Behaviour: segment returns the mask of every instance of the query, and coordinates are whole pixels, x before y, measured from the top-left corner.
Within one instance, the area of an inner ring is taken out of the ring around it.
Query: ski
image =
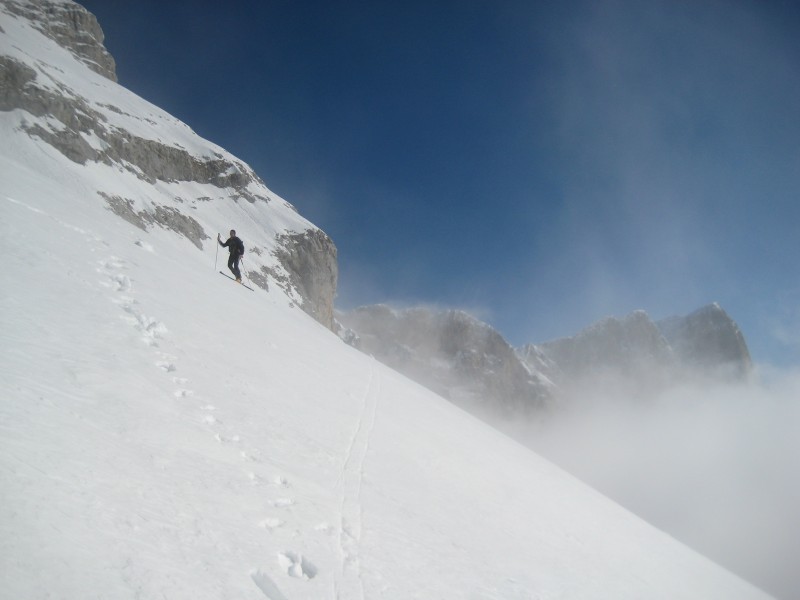
[[[221,271],[219,271],[220,274],[235,282],[236,282],[235,278]],[[249,291],[253,291],[255,290],[251,287],[247,285],[242,282],[238,282],[241,285],[247,289],[251,290]]]

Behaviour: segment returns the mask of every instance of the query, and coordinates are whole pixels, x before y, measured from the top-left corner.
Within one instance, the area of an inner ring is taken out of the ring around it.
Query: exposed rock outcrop
[[[49,121],[47,128],[39,123],[23,124],[23,130],[52,146],[73,162],[83,165],[92,162],[100,162],[110,165],[119,165],[147,182],[193,182],[236,191],[234,199],[241,198],[251,202],[270,200],[269,195],[251,188],[264,186],[263,181],[244,163],[217,154],[210,158],[195,156],[177,145],[142,137],[110,124],[107,117],[88,100],[61,83],[56,91],[38,82],[37,72],[18,60],[6,56],[0,58],[0,110],[22,109],[36,117],[46,117]],[[103,108],[114,109],[107,105]]]
[[[748,377],[752,370],[752,360],[742,332],[736,323],[718,304],[714,303],[699,309],[684,317],[673,317],[662,320],[656,324],[672,348],[678,361],[684,368],[714,376],[739,379]]]
[[[115,61],[104,45],[104,33],[95,16],[79,4],[68,0],[1,0],[9,13],[28,19],[40,31],[55,41],[61,46],[69,50],[92,70],[116,82],[117,81]]]
[[[209,238],[199,223],[190,216],[183,214],[172,206],[157,206],[151,211],[136,211],[132,200],[99,192],[101,196],[105,198],[111,211],[142,230],[147,231],[149,225],[156,224],[166,229],[174,231],[189,239],[198,248],[202,249],[202,241]]]
[[[103,32],[94,16],[72,0],[0,0],[0,11],[14,17],[4,21],[10,31],[2,31],[3,44],[0,48],[0,111],[7,113],[13,129],[56,151],[74,165],[83,166],[88,190],[94,184],[96,193],[86,199],[96,198],[111,212],[146,232],[156,226],[178,233],[202,250],[214,232],[236,228],[246,241],[248,252],[244,264],[252,283],[268,291],[270,279],[286,292],[290,299],[327,327],[332,327],[337,278],[336,247],[326,234],[297,214],[293,206],[270,191],[259,176],[248,165],[217,146],[197,136],[188,126],[116,84],[115,62],[103,45]]]
[[[331,239],[318,228],[301,233],[283,234],[278,237],[279,247],[275,250],[275,254],[288,273],[288,278],[282,278],[278,275],[274,274],[279,283],[289,285],[298,290],[304,300],[300,308],[332,330],[334,321],[333,306],[338,277],[337,250]]]
[[[351,342],[362,350],[463,407],[481,415],[497,411],[506,416],[531,413],[545,408],[552,400],[549,381],[526,368],[513,349],[496,330],[461,311],[452,310],[435,312],[424,308],[394,310],[384,305],[374,305],[339,314],[338,318]]]
[[[745,341],[737,324],[715,303],[684,317],[676,317],[656,323],[643,311],[636,311],[623,318],[605,318],[574,336],[536,345],[531,344],[515,351],[495,329],[460,311],[433,311],[422,308],[394,310],[384,305],[362,307],[337,316],[343,328],[340,334],[343,339],[443,396],[481,416],[488,414],[515,417],[539,411],[573,398],[576,390],[582,394],[595,390],[636,392],[637,397],[698,377],[729,381],[743,378],[750,372],[751,362]]]
[[[661,387],[671,378],[674,361],[672,350],[656,325],[644,311],[636,311],[623,318],[608,317],[585,329],[575,336],[559,339],[539,345],[537,350],[556,368],[548,374],[563,388],[589,383],[609,385],[613,383],[624,383],[650,387]]]
[[[529,347],[526,356],[533,356],[533,347],[539,362],[527,361],[530,368],[543,368],[548,375],[562,387],[574,385],[619,383],[650,391],[664,388],[687,379],[708,378],[722,380],[737,380],[747,377],[752,369],[752,362],[743,336],[737,324],[716,303],[702,308],[686,316],[676,316],[655,323],[644,311],[636,311],[623,318],[606,318],[573,336]],[[540,362],[544,357],[550,364]]]

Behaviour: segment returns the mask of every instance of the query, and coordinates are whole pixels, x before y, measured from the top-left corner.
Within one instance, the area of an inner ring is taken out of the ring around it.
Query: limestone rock
[[[671,317],[658,322],[658,327],[673,349],[680,364],[686,368],[695,371],[704,371],[713,375],[737,379],[745,378],[752,372],[752,360],[742,332],[736,323],[716,302],[696,310],[685,317]]]
[[[103,44],[104,34],[95,16],[79,4],[68,0],[1,0],[9,13],[26,18],[32,22],[36,28],[65,48],[69,50],[92,70],[116,82],[117,81],[115,61]]]
[[[85,201],[101,203],[107,210],[145,232],[157,227],[174,232],[206,251],[205,241],[213,238],[213,232],[237,230],[248,246],[243,268],[254,284],[268,291],[270,279],[294,302],[327,327],[332,327],[337,278],[336,247],[326,234],[299,215],[292,205],[270,191],[259,176],[248,165],[212,143],[197,136],[188,126],[117,84],[114,61],[103,45],[103,32],[94,16],[72,0],[0,0],[0,16],[4,17],[0,50],[0,115],[14,135],[26,135],[44,151],[53,149],[69,163],[62,169],[74,178],[76,164],[85,168],[80,176],[90,193]]]
[[[459,310],[435,311],[424,308],[395,310],[385,305],[364,306],[337,316],[351,339],[357,339],[360,349],[461,406],[481,416],[499,412],[506,416],[532,413],[548,406],[552,399],[552,391],[548,381],[526,367],[506,340],[490,326]]]
[[[283,234],[279,236],[279,247],[274,251],[288,273],[288,279],[284,281],[284,285],[289,285],[298,290],[304,300],[301,307],[306,312],[328,328],[333,329],[334,323],[333,308],[338,276],[337,250],[331,239],[318,228],[300,233]]]
[[[575,336],[564,338],[541,344],[538,349],[557,367],[557,379],[561,385],[593,379],[606,381],[637,380],[641,383],[659,380],[669,376],[664,370],[672,367],[674,360],[671,348],[656,325],[644,311],[636,311],[623,318],[608,317],[585,329]]]
[[[542,412],[600,390],[630,394],[637,400],[685,381],[700,378],[728,381],[739,379],[750,372],[752,365],[744,338],[735,322],[716,303],[684,317],[676,317],[655,323],[644,311],[636,311],[622,318],[608,317],[572,336],[540,344],[529,344],[515,351],[493,327],[461,311],[434,311],[424,308],[395,310],[385,305],[366,306],[338,315],[342,337],[360,349],[479,416],[519,417]]]

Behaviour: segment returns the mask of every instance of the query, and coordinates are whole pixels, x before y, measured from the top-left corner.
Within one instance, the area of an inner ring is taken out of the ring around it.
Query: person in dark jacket
[[[236,236],[235,230],[231,230],[229,239],[223,243],[220,238],[220,234],[218,234],[218,242],[220,246],[229,248],[229,254],[228,267],[234,275],[237,282],[241,283],[241,275],[238,264],[240,259],[244,252],[244,245],[241,239]]]

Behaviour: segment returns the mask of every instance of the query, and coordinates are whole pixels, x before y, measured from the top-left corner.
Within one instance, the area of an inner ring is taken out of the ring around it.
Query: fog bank
[[[795,565],[800,549],[800,441],[800,371],[783,372],[761,369],[751,382],[735,385],[687,383],[648,397],[639,392],[587,390],[568,408],[523,434],[526,444],[658,527],[781,599],[800,598],[800,575]]]

